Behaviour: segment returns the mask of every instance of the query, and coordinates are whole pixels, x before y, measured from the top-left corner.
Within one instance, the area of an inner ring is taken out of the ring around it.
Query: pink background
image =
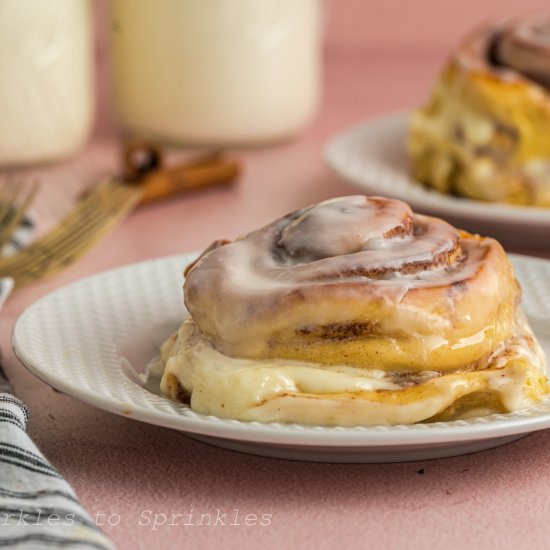
[[[322,145],[336,132],[369,116],[416,105],[424,100],[443,61],[460,35],[484,18],[542,8],[547,2],[501,0],[497,2],[412,0],[333,0],[327,34],[325,93],[323,109],[313,126],[299,140],[269,148],[236,152],[247,172],[236,187],[214,189],[138,210],[79,263],[57,277],[36,283],[11,297],[0,317],[0,331],[4,362],[17,394],[28,403],[31,414],[30,432],[52,463],[68,478],[91,514],[120,515],[120,524],[103,527],[121,549],[193,547],[258,548],[299,547],[396,548],[548,548],[550,501],[550,431],[540,432],[505,447],[468,456],[417,463],[377,465],[338,465],[291,462],[250,456],[214,448],[170,431],[109,414],[53,391],[26,372],[9,351],[9,337],[14,320],[22,310],[40,296],[71,281],[114,266],[153,257],[199,249],[218,238],[234,236],[285,213],[324,198],[356,192],[353,187],[332,175],[322,163]],[[103,112],[93,140],[80,157],[69,163],[38,170],[45,187],[37,210],[45,228],[63,206],[61,198],[74,196],[79,185],[90,183],[116,166],[116,146],[112,134],[112,123],[105,108],[105,77],[99,79]],[[192,509],[197,513],[239,510],[241,514],[273,514],[270,526],[229,526],[161,527],[157,530],[137,526],[142,512],[187,514]]]
[[[328,0],[330,9],[330,21],[328,26],[327,41],[329,48],[342,52],[368,48],[381,48],[404,52],[416,52],[427,49],[433,51],[438,49],[444,56],[452,44],[471,28],[487,20],[504,17],[548,11],[548,3],[544,0],[465,0],[458,1],[443,0]]]

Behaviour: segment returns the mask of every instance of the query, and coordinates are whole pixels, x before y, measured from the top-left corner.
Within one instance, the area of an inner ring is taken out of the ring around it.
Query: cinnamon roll
[[[480,200],[550,207],[550,69],[550,16],[537,16],[488,26],[475,31],[462,42],[439,78],[428,105],[412,113],[408,143],[413,175],[417,180],[442,192],[451,193]]]
[[[161,349],[162,391],[173,399],[189,403],[196,412],[250,421],[285,422],[343,426],[410,423],[498,411],[512,411],[541,398],[548,392],[544,358],[519,306],[520,290],[511,265],[498,241],[460,231],[440,219],[414,214],[405,202],[377,197],[353,196],[330,200],[290,214],[231,242],[222,240],[208,249],[188,268],[183,290],[189,317]]]

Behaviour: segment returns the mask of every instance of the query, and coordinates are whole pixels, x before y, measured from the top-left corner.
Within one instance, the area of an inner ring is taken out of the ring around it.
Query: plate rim
[[[185,416],[131,405],[131,412],[125,409],[129,404],[106,395],[73,385],[67,380],[49,373],[47,363],[38,366],[32,356],[23,349],[18,340],[18,332],[35,307],[64,293],[76,286],[84,286],[92,280],[111,277],[117,273],[158,263],[184,263],[197,256],[197,251],[184,254],[169,255],[135,262],[103,271],[70,283],[46,294],[28,306],[18,317],[12,330],[11,343],[14,354],[27,370],[40,380],[73,398],[106,411],[151,424],[174,429],[186,433],[193,433],[211,437],[277,445],[312,447],[318,446],[361,449],[418,446],[453,443],[499,438],[519,434],[525,434],[550,427],[550,412],[532,416],[509,418],[505,415],[490,415],[486,423],[463,425],[463,421],[441,422],[419,425],[338,427],[272,423],[247,422],[191,412],[193,416]],[[509,254],[516,261],[550,265],[550,260],[517,254]],[[190,410],[188,406],[180,405],[186,410]]]
[[[521,224],[536,228],[550,228],[550,208],[532,206],[512,205],[503,203],[485,202],[463,197],[457,197],[439,192],[414,181],[408,174],[402,174],[413,188],[414,197],[400,189],[390,194],[387,189],[377,189],[375,183],[368,183],[347,168],[341,151],[347,149],[350,142],[359,142],[363,134],[378,131],[384,126],[399,125],[406,126],[408,118],[413,110],[404,110],[390,111],[367,119],[347,127],[334,135],[324,144],[322,154],[325,164],[337,175],[365,192],[381,192],[385,195],[408,202],[413,208],[443,216],[454,216],[472,220],[487,222]],[[391,167],[380,162],[380,166]],[[490,215],[489,221],[487,215],[489,211]]]

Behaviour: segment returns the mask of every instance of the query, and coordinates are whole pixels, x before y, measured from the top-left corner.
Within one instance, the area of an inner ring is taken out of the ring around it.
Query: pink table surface
[[[0,316],[0,340],[6,369],[17,394],[28,403],[31,415],[30,432],[42,450],[72,484],[86,507],[121,549],[194,547],[257,548],[299,547],[388,548],[490,548],[548,548],[550,501],[550,431],[538,432],[505,447],[461,457],[413,463],[377,465],[338,465],[292,462],[245,455],[208,446],[176,432],[106,413],[56,392],[27,373],[13,356],[8,343],[13,323],[23,309],[45,293],[90,274],[130,262],[202,248],[217,238],[234,236],[311,202],[355,192],[355,188],[332,175],[322,162],[322,146],[329,137],[346,126],[373,115],[416,105],[424,99],[445,56],[445,33],[438,32],[428,41],[419,19],[414,33],[403,21],[394,41],[379,47],[361,39],[358,30],[345,31],[345,25],[362,13],[375,36],[385,36],[366,16],[359,2],[348,0],[348,14],[336,10],[329,38],[324,106],[314,126],[298,141],[269,148],[236,152],[247,169],[240,183],[232,188],[210,190],[138,210],[79,263],[57,277],[37,283],[12,296]],[[139,526],[140,518],[154,514],[218,513],[234,514],[237,509],[242,522],[246,514],[271,514],[271,525],[239,526]],[[115,156],[107,118],[100,121],[93,141],[68,173],[66,167],[46,169],[42,174],[84,174],[89,180],[113,165]],[[52,195],[71,185],[61,181],[48,183]],[[450,36],[460,34],[445,11]],[[416,35],[418,47],[406,47],[402,33],[412,45]],[[466,28],[476,16],[460,20]],[[437,5],[423,0],[424,8]],[[472,13],[476,3],[468,2]]]

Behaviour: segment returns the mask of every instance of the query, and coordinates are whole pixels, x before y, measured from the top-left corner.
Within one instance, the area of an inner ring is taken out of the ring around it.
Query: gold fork
[[[7,181],[0,183],[0,251],[7,242],[9,242],[15,231],[22,221],[39,188],[38,184],[35,181],[30,187],[15,181]]]
[[[54,274],[70,264],[88,250],[138,203],[140,198],[131,187],[122,185],[112,180],[107,180],[96,187],[93,192],[84,197],[59,225],[17,254],[0,258],[0,276],[8,276],[14,279],[16,287],[20,287],[42,276]]]
[[[53,229],[17,254],[0,258],[0,277],[8,276],[14,279],[17,288],[44,276],[58,272],[72,263],[87,251],[140,203],[161,199],[186,190],[204,187],[209,185],[233,181],[240,171],[237,162],[221,158],[219,154],[209,154],[177,168],[163,168],[160,154],[157,150],[142,144],[134,144],[126,150],[127,173],[134,179],[115,178],[103,181],[80,199],[72,211]]]

